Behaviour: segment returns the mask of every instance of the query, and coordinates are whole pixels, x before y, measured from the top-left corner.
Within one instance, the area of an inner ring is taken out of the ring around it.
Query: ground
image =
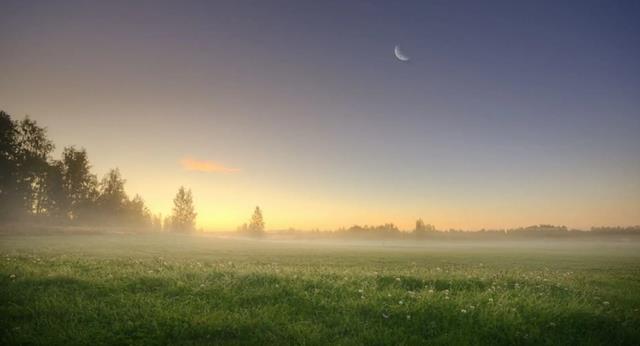
[[[350,242],[246,240],[184,235],[57,235],[41,236],[1,235],[0,240],[0,341],[3,345],[22,344],[356,344],[379,345],[416,344],[516,344],[529,345],[554,344],[640,344],[640,244],[620,242],[559,241],[513,242]]]

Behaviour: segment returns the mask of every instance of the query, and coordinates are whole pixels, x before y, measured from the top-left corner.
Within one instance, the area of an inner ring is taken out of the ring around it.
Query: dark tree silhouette
[[[17,123],[16,160],[17,175],[16,179],[19,197],[24,210],[28,213],[39,215],[44,215],[47,213],[48,195],[46,183],[48,170],[49,166],[48,161],[49,155],[55,148],[53,144],[46,136],[46,129],[39,127],[35,121],[26,117]]]
[[[53,161],[49,166],[47,174],[47,178],[46,182],[47,186],[47,207],[49,216],[53,217],[58,222],[67,222],[69,219],[68,215],[69,207],[69,199],[64,184],[64,168],[61,161]]]
[[[55,146],[46,136],[46,129],[38,126],[36,122],[26,117],[20,121],[13,121],[7,113],[0,111],[0,211],[0,221],[18,220],[30,216],[37,216],[41,217],[56,214],[59,207],[55,198],[61,197],[59,175],[59,171],[55,165],[49,163],[49,156]]]
[[[17,161],[17,128],[16,124],[6,112],[0,110],[0,221],[9,221],[21,212],[21,204],[18,191],[17,176],[18,172]]]
[[[99,185],[91,167],[85,149],[76,150],[73,146],[64,148],[61,160],[50,160],[50,155],[54,148],[53,143],[46,137],[46,130],[28,117],[19,121],[12,120],[7,113],[0,111],[0,223],[41,221],[48,223],[52,221],[63,224],[76,223],[88,225],[97,223],[122,226],[151,227],[151,216],[141,197],[137,196],[129,200],[124,189],[124,180],[117,169],[110,171]]]
[[[73,220],[82,219],[83,214],[89,214],[93,202],[98,196],[98,189],[97,179],[95,175],[91,173],[91,166],[89,162],[87,153],[85,148],[78,150],[71,146],[65,148],[62,154],[61,169],[62,169],[63,185],[66,196],[66,210],[68,217]]]
[[[174,202],[173,213],[171,220],[171,230],[178,232],[192,232],[195,228],[195,221],[197,214],[194,207],[193,198],[191,190],[187,190],[182,186],[181,186],[173,201]]]

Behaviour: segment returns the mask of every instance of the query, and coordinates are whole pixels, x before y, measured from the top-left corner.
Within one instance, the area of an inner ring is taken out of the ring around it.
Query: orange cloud
[[[188,171],[192,171],[214,173],[236,173],[241,171],[237,168],[228,167],[218,163],[210,161],[193,159],[194,158],[187,157],[180,161],[183,168]]]

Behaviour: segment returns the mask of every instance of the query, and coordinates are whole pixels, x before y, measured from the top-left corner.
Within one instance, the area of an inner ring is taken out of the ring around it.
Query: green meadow
[[[243,240],[200,235],[53,235],[45,236],[1,235],[0,240],[0,343],[4,345],[28,344],[49,345],[96,344],[286,344],[329,345],[468,344],[503,345],[640,345],[640,244],[632,242],[545,241],[525,242],[380,242]]]

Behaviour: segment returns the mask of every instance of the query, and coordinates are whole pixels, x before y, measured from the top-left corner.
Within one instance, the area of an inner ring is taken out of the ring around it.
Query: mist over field
[[[98,1],[92,0],[1,0],[0,9],[0,345],[640,345],[640,0],[535,1],[335,0]]]
[[[0,251],[2,344],[130,343],[161,344],[254,344],[258,343],[329,344],[426,344],[637,344],[640,339],[640,241],[503,241],[491,242],[437,241],[433,242],[379,241],[312,241],[218,237],[214,235],[99,234],[95,235],[1,236]]]

